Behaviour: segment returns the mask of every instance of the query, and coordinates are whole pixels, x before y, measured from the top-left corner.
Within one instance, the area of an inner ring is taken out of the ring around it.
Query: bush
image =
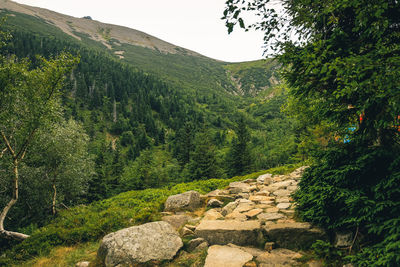
[[[295,196],[298,205],[298,212],[301,218],[327,229],[332,232],[339,230],[350,230],[354,232],[359,232],[355,248],[356,252],[347,258],[360,266],[395,266],[400,263],[400,149],[396,144],[391,147],[366,146],[352,141],[351,143],[332,146],[318,154],[317,161],[311,168],[307,169],[299,185],[299,189]]]

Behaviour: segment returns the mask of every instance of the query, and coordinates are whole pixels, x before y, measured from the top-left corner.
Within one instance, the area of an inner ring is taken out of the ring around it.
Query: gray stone
[[[249,193],[240,193],[236,195],[235,198],[236,199],[241,198],[245,199],[249,199],[250,195]]]
[[[353,239],[353,233],[351,232],[339,232],[335,234],[335,239],[334,246],[337,247],[342,248],[346,247],[350,247],[352,245]]]
[[[205,263],[204,267],[217,267],[221,266],[226,267],[241,267],[247,262],[253,259],[252,255],[238,248],[228,246],[224,246],[214,245],[209,248],[207,257]]]
[[[322,240],[326,240],[326,234],[320,229],[316,228],[312,228],[309,223],[300,223],[296,222],[292,223],[278,223],[274,225],[268,225],[264,228],[266,232],[267,239],[276,243],[278,247],[292,249],[307,249],[318,239]]]
[[[254,220],[252,221],[223,220],[216,220],[214,221],[202,221],[197,228],[195,232],[196,236],[204,238],[208,243],[212,245],[216,244],[221,245],[225,245],[231,243],[238,245],[249,245],[258,244],[263,238],[261,229],[260,222]]]
[[[277,208],[282,209],[288,209],[291,205],[291,203],[279,203],[277,206]]]
[[[245,221],[247,220],[247,216],[245,214],[237,212],[233,212],[229,214],[224,218],[227,220],[234,220]]]
[[[276,266],[282,267],[297,266],[295,265],[299,263],[295,260],[301,258],[302,256],[301,254],[287,249],[283,249],[281,248],[279,249],[275,249],[270,252],[266,252],[258,256],[256,259],[259,263],[259,266],[266,267],[278,267]]]
[[[225,216],[230,213],[234,211],[233,210],[237,207],[239,203],[237,202],[230,202],[224,207],[223,208],[221,212],[222,215]]]
[[[124,229],[107,235],[102,239],[98,253],[98,258],[106,267],[113,266],[128,266],[153,261],[168,260],[172,259],[183,245],[182,241],[175,229],[167,222],[159,221],[161,222],[153,222]]]
[[[216,220],[224,217],[219,212],[214,209],[211,209],[206,212],[205,211],[205,215],[203,219],[204,220]]]
[[[166,216],[162,217],[162,221],[168,222],[170,224],[177,230],[179,229],[188,222],[191,218],[190,216],[184,215],[168,215],[170,216]]]
[[[229,192],[232,194],[245,193],[249,193],[250,191],[250,185],[246,183],[240,182],[231,182],[229,185]]]
[[[216,199],[211,199],[207,202],[207,206],[210,207],[221,207],[223,206],[223,202],[220,201]]]
[[[263,184],[270,178],[272,178],[272,174],[267,173],[267,174],[260,175],[257,179],[257,182]]]
[[[225,194],[224,193],[222,190],[218,189],[213,191],[212,191],[206,194],[207,197],[215,197],[221,195]]]
[[[194,231],[186,227],[183,227],[180,232],[182,237],[193,235],[194,235]]]
[[[285,218],[286,216],[282,215],[284,214],[276,213],[262,213],[257,216],[257,218],[262,222],[271,221]]]
[[[75,267],[88,267],[90,264],[91,263],[87,261],[84,261],[76,263]]]
[[[190,252],[191,252],[197,249],[199,245],[203,244],[204,242],[208,247],[208,243],[202,238],[198,238],[190,240],[187,244],[187,251]]]
[[[275,191],[272,193],[276,196],[281,197],[287,197],[292,193],[288,190],[282,189],[280,189]]]
[[[168,197],[168,198],[165,204],[165,211],[176,211],[189,210],[193,210],[199,207],[200,207],[201,203],[200,198],[200,194],[196,191],[189,191],[184,193]]]

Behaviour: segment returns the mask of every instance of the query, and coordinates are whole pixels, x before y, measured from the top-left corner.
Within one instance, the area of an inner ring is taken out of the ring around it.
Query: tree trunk
[[[17,201],[18,199],[19,190],[18,185],[19,180],[18,165],[19,163],[17,159],[13,159],[13,171],[14,175],[13,186],[13,194],[12,198],[8,203],[3,209],[0,215],[0,236],[3,237],[10,239],[23,240],[29,237],[29,235],[27,235],[20,233],[10,231],[6,231],[4,228],[4,221],[8,213],[8,212]]]
[[[57,192],[56,188],[55,181],[53,181],[53,186],[52,184],[53,189],[53,193],[52,206],[52,210],[53,216],[56,215],[56,200]]]

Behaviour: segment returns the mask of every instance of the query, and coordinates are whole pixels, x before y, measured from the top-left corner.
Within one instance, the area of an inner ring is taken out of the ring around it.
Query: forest
[[[270,0],[227,0],[224,19],[229,32],[238,28],[262,30],[265,34],[265,45],[275,51],[277,59],[236,64],[218,63],[205,58],[195,59],[180,55],[164,55],[146,48],[126,46],[127,53],[144,55],[121,60],[91,40],[77,41],[36,18],[32,19],[32,28],[22,26],[22,21],[30,21],[29,16],[17,13],[4,19],[1,25],[0,70],[0,135],[0,206],[3,210],[0,215],[0,248],[10,248],[3,264],[10,264],[12,258],[22,261],[49,252],[53,246],[95,241],[103,234],[129,225],[152,220],[152,212],[158,210],[167,195],[193,189],[204,192],[225,186],[239,176],[256,177],[255,172],[277,167],[273,170],[289,169],[300,164],[309,166],[300,183],[300,188],[293,196],[297,203],[296,217],[322,227],[332,236],[338,231],[350,231],[356,235],[349,251],[336,250],[329,242],[316,242],[312,249],[331,267],[350,262],[358,266],[397,266],[400,262],[400,108],[400,60],[399,33],[400,4],[396,1],[308,1],[304,0],[284,1],[285,14],[268,7]],[[158,62],[166,59],[180,66],[176,69],[157,69]],[[85,214],[95,215],[97,211],[105,212],[98,227]],[[257,14],[260,20],[247,25],[246,13]],[[197,80],[190,70],[194,61],[200,67]],[[235,93],[235,80],[240,78],[243,95]],[[125,205],[136,208],[126,214],[120,209]],[[80,227],[71,229],[73,222]],[[213,81],[221,81],[214,88]],[[266,85],[266,90],[255,90]],[[273,77],[280,81],[272,84]]]

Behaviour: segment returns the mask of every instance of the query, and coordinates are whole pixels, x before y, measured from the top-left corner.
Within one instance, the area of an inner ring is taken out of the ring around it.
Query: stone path
[[[194,236],[196,244],[201,247],[209,246],[205,266],[210,267],[263,266],[295,266],[299,263],[295,260],[302,256],[300,249],[307,249],[316,239],[326,239],[325,233],[321,230],[313,227],[308,223],[296,222],[294,218],[294,212],[295,204],[290,195],[296,190],[303,171],[306,167],[302,167],[287,175],[276,175],[266,174],[254,179],[231,183],[226,189],[213,191],[200,198],[207,203],[208,209],[200,220],[192,220],[180,229],[181,235]],[[192,243],[192,250],[196,249]]]

